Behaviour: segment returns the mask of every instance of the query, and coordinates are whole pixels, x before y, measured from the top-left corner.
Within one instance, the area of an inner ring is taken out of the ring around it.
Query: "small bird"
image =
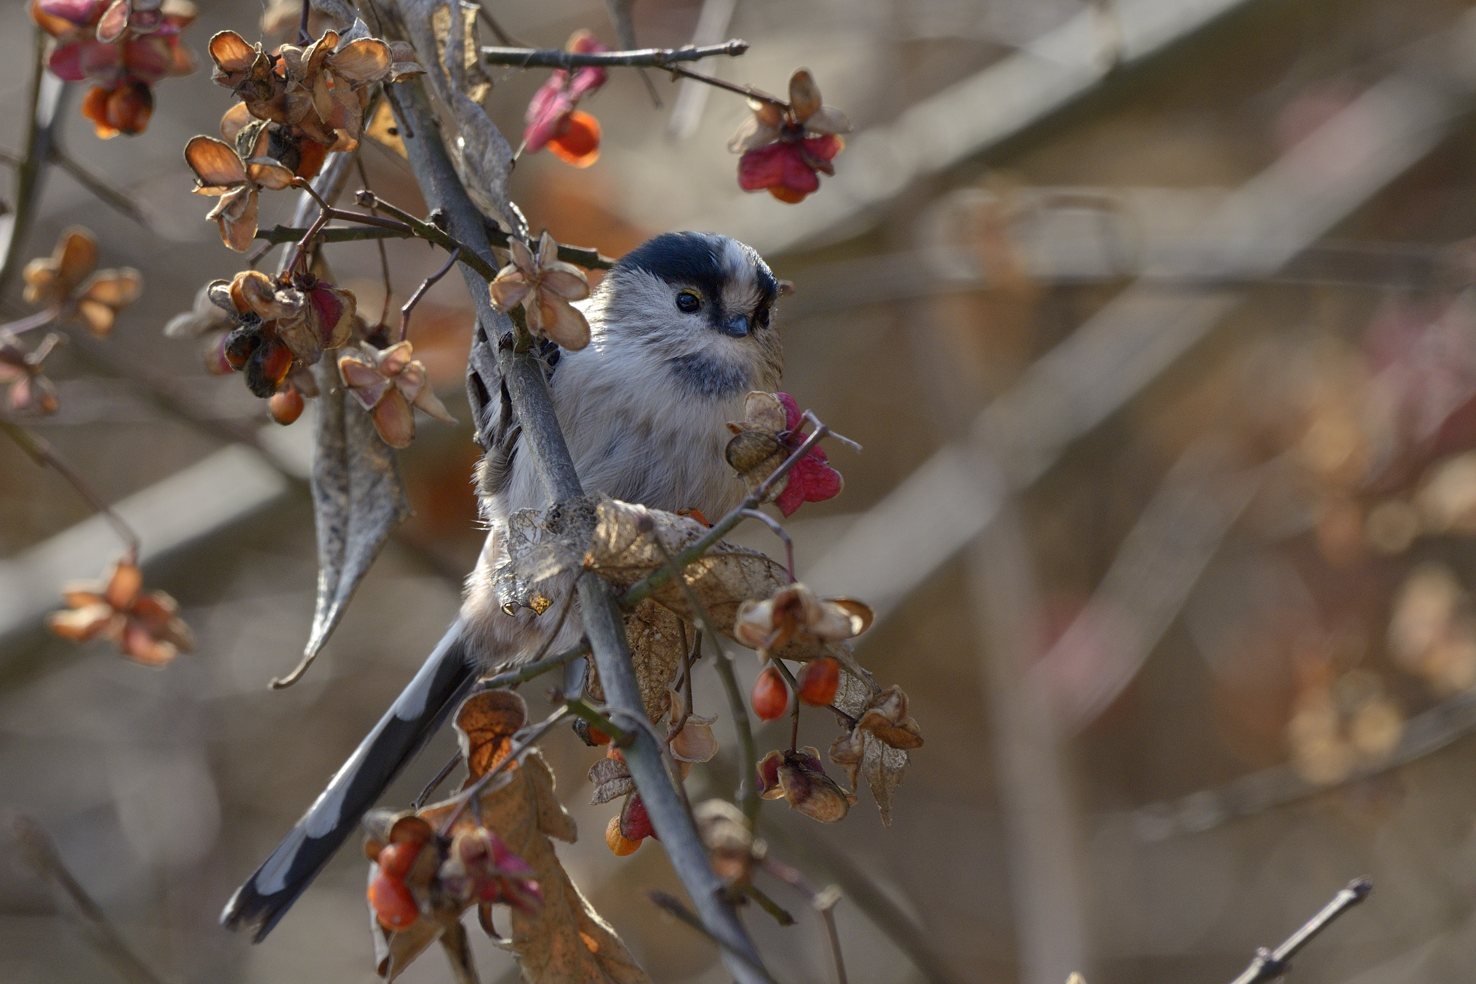
[[[584,490],[669,511],[694,509],[715,518],[741,502],[746,488],[724,458],[728,421],[742,419],[745,393],[778,388],[783,354],[773,318],[780,284],[755,249],[715,233],[682,232],[657,235],[615,263],[584,308],[592,332],[588,347],[574,352],[547,346],[546,369],[555,409]],[[550,641],[551,621],[526,610],[504,613],[493,589],[493,574],[504,558],[502,539],[508,517],[517,510],[550,505],[528,454],[519,454],[520,426],[508,395],[496,380],[472,379],[470,387],[484,454],[477,477],[482,517],[489,530],[476,568],[469,578],[461,614],[395,702],[269,858],[234,894],[220,918],[228,928],[252,927],[257,942],[268,934],[397,775],[469,690],[480,670],[529,659],[547,644],[556,652],[575,644],[584,632],[575,606]],[[557,611],[573,586],[571,574],[548,591]]]

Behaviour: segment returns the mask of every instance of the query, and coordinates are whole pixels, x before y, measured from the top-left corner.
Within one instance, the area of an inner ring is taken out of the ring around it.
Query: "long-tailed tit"
[[[550,353],[548,374],[554,405],[584,489],[666,510],[696,509],[715,518],[740,502],[745,489],[724,458],[728,421],[739,419],[747,391],[776,389],[782,368],[781,344],[771,321],[780,285],[756,251],[726,236],[673,232],[656,237],[619,260],[596,290],[586,308],[592,339],[583,351]],[[486,450],[478,477],[482,513],[489,529],[478,565],[469,579],[460,617],[388,711],[274,852],[233,896],[221,916],[227,927],[250,926],[257,941],[272,929],[392,781],[469,689],[479,669],[529,659],[548,642],[555,651],[576,643],[583,633],[577,610],[572,610],[554,640],[548,638],[554,618],[502,612],[493,589],[493,573],[502,559],[501,531],[513,511],[549,504],[529,455],[520,453],[517,414],[497,380],[471,381]]]

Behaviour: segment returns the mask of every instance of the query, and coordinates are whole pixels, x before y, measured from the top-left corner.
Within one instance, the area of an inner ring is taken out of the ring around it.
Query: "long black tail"
[[[221,923],[232,930],[250,926],[256,943],[268,934],[344,842],[408,761],[421,749],[472,684],[475,676],[465,656],[462,621],[458,619],[446,632],[424,665],[273,853],[233,895],[221,915]]]

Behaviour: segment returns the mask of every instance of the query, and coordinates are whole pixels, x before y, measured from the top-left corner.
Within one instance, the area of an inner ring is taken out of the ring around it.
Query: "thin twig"
[[[459,242],[439,226],[424,220],[401,208],[385,201],[367,189],[361,189],[356,194],[356,201],[360,206],[387,213],[411,228],[417,236],[440,246],[448,252],[460,251],[461,261],[488,281],[495,279],[498,269]]]
[[[834,919],[833,910],[843,896],[838,886],[831,885],[819,890],[813,888],[798,869],[772,858],[765,858],[762,863],[763,870],[808,897],[812,906],[822,918],[835,967],[838,984],[848,984],[838,932]]]
[[[633,734],[617,725],[605,714],[601,713],[594,705],[581,698],[566,698],[565,705],[569,711],[590,726],[603,732],[610,737],[612,743],[619,748],[627,747],[633,740]]]
[[[19,815],[12,820],[11,832],[20,849],[21,856],[35,872],[74,906],[83,921],[89,941],[122,977],[135,984],[160,984],[161,980],[126,944],[122,935],[112,925],[104,911],[66,867],[53,840],[35,820]]]
[[[740,770],[740,793],[741,807],[750,831],[755,826],[760,805],[759,795],[754,776],[754,769],[758,761],[756,745],[731,658],[726,650],[705,606],[685,578],[681,576],[678,581],[697,620],[710,637],[717,654],[718,673],[723,680],[745,764]],[[676,561],[653,527],[652,536],[668,567]]]
[[[740,56],[749,49],[748,41],[732,39],[719,44],[701,46],[689,45],[676,48],[653,48],[624,51],[574,52],[561,49],[539,49],[487,46],[480,48],[482,60],[490,65],[505,65],[523,68],[561,68],[566,70],[585,66],[608,67],[640,67],[669,68],[673,63],[694,61],[715,56]]]
[[[154,231],[154,224],[132,198],[110,185],[104,178],[89,171],[57,145],[52,147],[50,160],[103,203],[150,231]]]
[[[462,760],[462,756],[459,751],[452,755],[442,768],[425,784],[412,802],[410,808],[414,812],[418,813],[433,794],[436,789],[440,786]]]
[[[437,271],[429,276],[420,284],[401,309],[401,316],[399,328],[399,339],[403,341],[407,337],[410,318],[414,309],[426,292],[452,269],[461,255],[461,248],[458,246],[451,251],[445,264]]]
[[[1248,968],[1233,980],[1232,984],[1263,984],[1283,976],[1290,967],[1290,960],[1304,947],[1334,921],[1369,895],[1373,887],[1371,881],[1361,878],[1351,882],[1343,889],[1321,910],[1283,942],[1273,952],[1261,947]]]
[[[0,417],[0,427],[36,464],[53,469],[95,510],[102,515],[126,545],[128,559],[137,561],[140,551],[140,541],[137,534],[86,481],[83,477],[66,462],[45,439],[33,434],[13,421]]]
[[[402,227],[374,226],[324,228],[317,234],[317,241],[322,244],[379,240],[391,238],[424,238],[407,225]],[[558,259],[589,269],[610,269],[617,259],[601,254],[597,249],[560,244],[558,248]],[[259,229],[255,238],[270,245],[293,242],[301,238],[305,231],[304,227],[279,225],[266,229]],[[508,234],[499,227],[488,225],[487,235],[493,246],[506,249],[509,239]],[[347,212],[340,217],[356,221],[366,221],[359,213]],[[437,242],[450,250],[457,245],[453,241],[449,244]]]
[[[745,509],[741,511],[742,517],[752,519],[765,525],[784,543],[786,555],[786,570],[791,583],[797,581],[793,542],[791,537],[781,524],[771,516],[757,509]]]
[[[317,238],[319,243],[324,244],[378,240],[393,238],[405,239],[416,238],[414,231],[408,228],[395,229],[373,226],[324,228],[320,231]],[[305,227],[277,225],[270,228],[257,229],[256,239],[270,246],[300,240],[306,231]]]
[[[797,921],[794,916],[750,881],[743,885],[742,893],[752,900],[765,912],[773,918],[779,926],[784,927],[795,925]]]
[[[785,100],[749,85],[729,82],[707,74],[673,65],[667,68],[674,75],[684,77],[717,88],[743,95],[748,99],[767,103],[788,111],[789,103]]]
[[[773,977],[759,964],[750,959],[747,955],[731,947],[728,943],[711,932],[696,915],[686,908],[679,900],[667,893],[660,891],[649,891],[648,896],[654,904],[713,942],[731,956],[740,961],[763,980],[769,984],[777,984]]]
[[[746,513],[755,510],[765,501],[778,483],[825,437],[832,436],[850,446],[860,447],[848,439],[833,433],[828,426],[807,413],[815,428],[787,458],[737,506],[715,524],[697,541],[677,554],[674,559],[627,589],[619,600],[623,606],[630,607],[649,596],[687,566],[701,557],[744,519]]]
[[[681,632],[684,657],[680,682],[683,689],[684,707],[677,720],[669,725],[666,740],[668,748],[684,728],[694,711],[693,675],[693,667],[701,652],[702,634],[698,632],[689,646],[687,639],[687,623],[683,620],[678,624]]]
[[[392,303],[393,289],[389,265],[388,253],[382,238],[374,240],[380,264],[384,291],[381,313],[378,323],[382,325],[386,323]],[[356,154],[354,158],[355,168],[365,188],[372,187],[362,155]],[[404,338],[405,330],[402,323],[400,338]]]
[[[799,698],[799,684],[793,673],[781,659],[771,658],[770,662],[774,665],[785,678],[794,697],[792,715],[792,727],[790,752],[793,753],[797,751],[800,709],[803,702]]]
[[[37,210],[45,165],[50,159],[50,149],[65,88],[55,79],[48,79],[45,72],[48,37],[39,29],[34,31],[34,61],[29,90],[25,141],[21,154],[21,163],[17,169],[13,212],[5,218],[6,232],[0,268],[0,296],[6,295],[19,268],[22,251]]]

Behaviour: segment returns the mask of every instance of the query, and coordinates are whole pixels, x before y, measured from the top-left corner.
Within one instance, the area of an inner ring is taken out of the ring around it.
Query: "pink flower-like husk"
[[[587,65],[571,72],[557,68],[534,94],[525,113],[524,145],[527,151],[531,153],[542,149],[562,132],[565,122],[580,100],[597,90],[608,80],[607,69]],[[591,35],[582,32],[571,41],[570,50],[577,53],[603,52],[609,49]]]
[[[843,487],[843,479],[840,473],[829,464],[826,452],[817,444],[790,471],[784,488],[774,501],[784,516],[791,516],[803,503],[824,501],[837,496]],[[803,417],[796,401],[789,393],[779,392],[777,396],[784,408],[786,416],[786,428],[789,432],[787,443],[792,449],[804,441],[798,430]]]
[[[523,137],[526,149],[530,153],[540,150],[557,135],[563,122],[574,109],[574,102],[558,78],[552,78],[536,91],[530,102],[525,117],[527,124]]]
[[[836,136],[827,135],[795,141],[781,141],[745,151],[739,161],[738,178],[740,187],[747,191],[756,191],[775,187],[788,189],[798,195],[807,195],[819,189],[818,165],[831,160],[839,153],[843,143]]]
[[[36,7],[42,14],[63,20],[82,28],[94,25],[101,17],[110,0],[38,0]]]

